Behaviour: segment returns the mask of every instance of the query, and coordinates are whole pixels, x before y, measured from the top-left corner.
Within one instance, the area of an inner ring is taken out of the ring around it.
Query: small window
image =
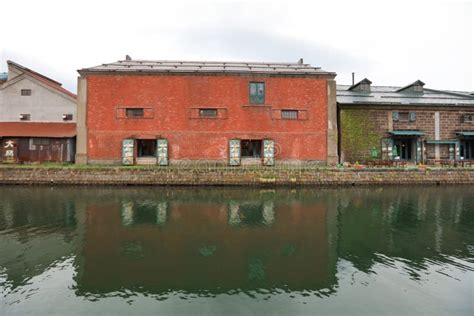
[[[199,112],[199,116],[202,117],[217,117],[217,109],[200,109]]]
[[[64,121],[71,121],[73,119],[73,115],[71,114],[63,114],[63,115],[62,117]]]
[[[142,108],[127,108],[126,111],[126,116],[130,118],[133,118],[144,117],[144,109]]]
[[[463,122],[465,123],[469,122],[473,122],[474,120],[474,114],[464,114],[463,117]]]
[[[409,115],[409,113],[407,112],[400,112],[399,115],[399,121],[405,122],[408,121]]]
[[[21,121],[29,121],[30,119],[30,114],[20,114],[19,117]]]
[[[50,144],[50,140],[47,138],[34,138],[33,141],[33,145],[48,146]]]
[[[392,112],[392,115],[393,121],[408,122],[412,122],[416,121],[416,112]]]
[[[265,102],[265,83],[259,82],[251,82],[249,85],[249,89],[250,103],[253,104],[264,104]]]
[[[21,96],[31,96],[32,90],[30,89],[21,89]]]
[[[293,120],[297,120],[298,118],[298,111],[296,110],[282,110],[281,113],[281,118],[284,119]]]

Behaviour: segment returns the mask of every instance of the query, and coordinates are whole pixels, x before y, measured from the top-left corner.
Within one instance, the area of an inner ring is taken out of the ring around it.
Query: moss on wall
[[[372,147],[376,148],[378,152],[378,158],[381,158],[381,141],[382,135],[378,132],[375,117],[372,117],[370,112],[362,110],[342,110],[340,118],[341,128],[341,147],[344,160],[349,162],[362,161],[372,159],[371,152]]]

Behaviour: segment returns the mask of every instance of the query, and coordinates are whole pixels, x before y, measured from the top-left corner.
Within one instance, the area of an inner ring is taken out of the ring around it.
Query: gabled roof
[[[422,93],[409,93],[403,92],[403,88],[394,86],[371,86],[371,92],[349,91],[350,85],[337,85],[337,101],[339,104],[356,105],[399,105],[428,106],[465,106],[474,107],[474,96],[469,94],[469,92],[451,91],[447,91],[424,88]]]
[[[12,66],[19,70],[22,73],[35,79],[64,94],[70,97],[74,98],[78,97],[75,94],[62,87],[61,83],[56,81],[37,72],[30,69],[8,59],[7,64],[10,66]]]
[[[426,84],[420,80],[416,80],[416,81],[412,83],[397,90],[397,92],[400,92],[408,89],[414,86],[420,86],[422,87]]]
[[[354,90],[354,89],[362,84],[364,84],[371,85],[372,83],[369,79],[365,78],[364,79],[355,84],[351,86],[350,86],[348,90]]]
[[[129,59],[78,70],[79,74],[96,73],[177,73],[181,74],[192,73],[223,73],[246,74],[267,74],[290,75],[328,75],[335,76],[335,73],[325,71],[318,67],[314,67],[309,64],[306,64],[301,61],[297,63],[265,62],[246,62],[224,61],[181,61],[159,60],[134,60]]]
[[[0,137],[46,137],[65,138],[74,137],[76,134],[76,123],[59,123],[41,122],[43,123],[35,122],[0,122]]]

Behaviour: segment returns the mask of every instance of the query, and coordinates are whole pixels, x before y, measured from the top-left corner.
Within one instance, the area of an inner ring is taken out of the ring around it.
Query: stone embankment
[[[165,168],[151,167],[147,168],[125,167],[70,167],[0,166],[0,184],[63,185],[155,185],[159,186],[172,185],[202,185],[219,186],[223,185],[236,186],[286,186],[309,185],[315,186],[346,185],[391,185],[426,184],[431,185],[454,184],[474,184],[474,169],[455,168],[449,169],[338,169],[323,168],[319,169],[292,169],[265,167],[255,168],[220,168]]]

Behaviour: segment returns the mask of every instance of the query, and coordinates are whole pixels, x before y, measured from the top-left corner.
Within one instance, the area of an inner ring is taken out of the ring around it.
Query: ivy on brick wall
[[[381,156],[381,135],[378,133],[375,120],[371,117],[370,112],[362,110],[342,110],[340,119],[341,127],[341,146],[345,161],[352,162],[370,160],[372,146],[377,149],[379,159]]]

